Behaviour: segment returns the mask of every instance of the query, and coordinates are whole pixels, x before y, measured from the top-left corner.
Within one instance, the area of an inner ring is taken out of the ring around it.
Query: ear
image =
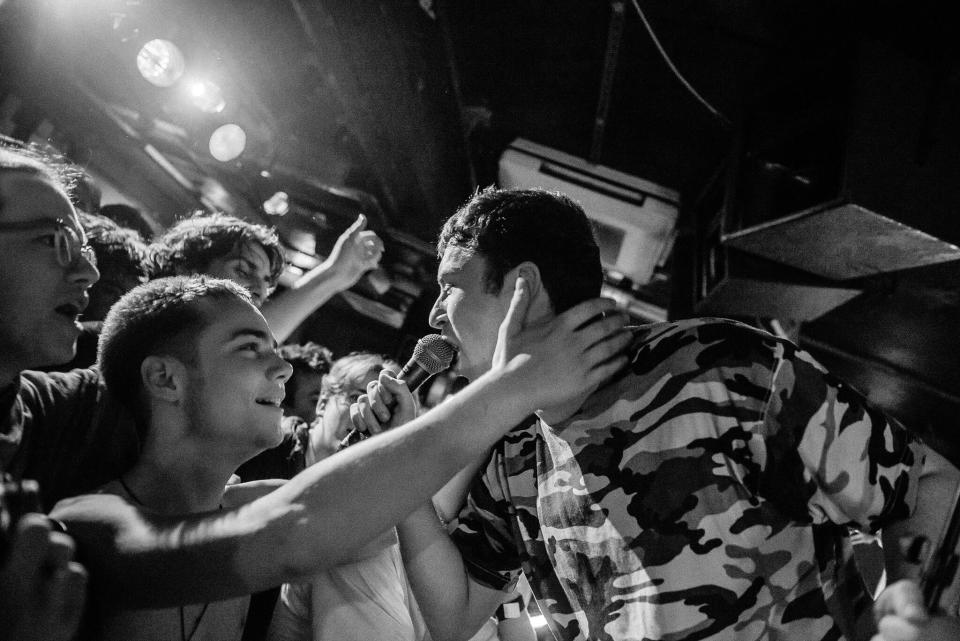
[[[544,319],[553,315],[553,304],[543,284],[539,268],[533,261],[523,261],[505,275],[501,292],[508,292],[507,303],[509,304],[518,277],[522,276],[525,280],[530,301],[530,306],[527,315],[527,322]]]
[[[140,367],[141,380],[148,399],[175,404],[181,400],[184,393],[186,381],[186,368],[182,362],[171,356],[152,355],[145,358]]]

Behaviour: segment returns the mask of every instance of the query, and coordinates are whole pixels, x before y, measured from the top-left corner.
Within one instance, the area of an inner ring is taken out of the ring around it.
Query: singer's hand
[[[924,606],[922,593],[915,582],[908,580],[902,580],[889,585],[880,595],[874,605],[874,614],[877,621],[877,632],[872,641],[954,641],[960,638],[960,621],[955,617],[938,616],[932,617],[928,615]]]
[[[415,395],[408,389],[406,383],[396,378],[394,373],[388,370],[383,370],[376,381],[371,381],[367,387],[367,393],[360,396],[350,409],[351,421],[356,429],[371,434],[375,434],[406,423],[416,417],[418,406]]]
[[[626,365],[625,349],[632,336],[626,329],[627,315],[616,307],[614,301],[600,298],[586,301],[547,321],[528,326],[525,322],[530,303],[527,282],[521,277],[516,279],[516,286],[510,307],[499,331],[498,341],[493,360],[493,370],[504,369],[520,373],[516,379],[529,387],[530,400],[539,408],[555,406],[587,395]]]

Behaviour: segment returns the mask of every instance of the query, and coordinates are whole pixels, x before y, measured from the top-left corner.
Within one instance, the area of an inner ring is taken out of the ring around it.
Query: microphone
[[[455,349],[438,334],[431,334],[421,338],[417,343],[411,357],[401,370],[397,378],[406,383],[410,391],[415,391],[431,377],[449,368],[456,353]],[[367,438],[366,434],[355,427],[343,438],[338,447],[338,451]]]

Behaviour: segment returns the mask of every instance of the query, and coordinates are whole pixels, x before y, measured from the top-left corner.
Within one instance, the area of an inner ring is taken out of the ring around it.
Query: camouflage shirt
[[[861,396],[831,376],[807,354],[789,342],[731,321],[703,319],[638,327],[629,370],[591,395],[575,415],[552,427],[533,417],[501,439],[476,479],[452,535],[474,580],[496,589],[506,588],[523,569],[556,636],[562,639],[672,640],[721,639],[841,639],[849,635],[854,605],[864,588],[844,578],[841,559],[848,528],[874,531],[888,521],[907,517],[914,502],[923,446],[900,427],[865,405]]]

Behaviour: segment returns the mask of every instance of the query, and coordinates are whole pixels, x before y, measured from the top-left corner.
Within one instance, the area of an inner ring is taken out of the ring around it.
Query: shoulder
[[[52,372],[26,371],[22,372],[20,378],[21,387],[20,392],[21,399],[27,402],[46,403],[78,399],[86,395],[98,396],[103,392],[104,388],[99,370],[92,368],[85,368],[72,370],[65,372]]]
[[[797,349],[792,343],[763,331],[733,320],[713,318],[696,318],[634,327],[634,340],[630,347],[632,368],[635,373],[643,373],[654,369],[667,367],[674,372],[687,372],[719,368],[725,369],[743,367],[752,368],[758,365],[771,367],[780,359],[793,356]]]

